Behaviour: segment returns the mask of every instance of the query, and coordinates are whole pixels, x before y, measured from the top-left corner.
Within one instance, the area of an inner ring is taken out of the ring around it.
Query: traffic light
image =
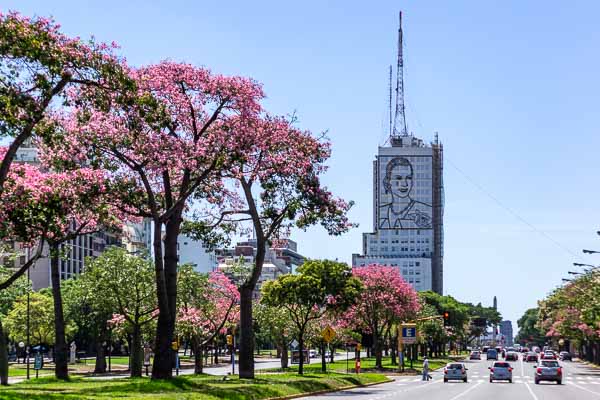
[[[444,311],[442,315],[444,320],[444,324],[446,327],[449,323],[449,319],[450,315],[449,312],[445,311]]]

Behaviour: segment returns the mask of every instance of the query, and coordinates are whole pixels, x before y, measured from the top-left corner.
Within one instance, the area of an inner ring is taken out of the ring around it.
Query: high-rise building
[[[435,141],[428,145],[408,131],[405,114],[404,98],[402,13],[400,13],[400,25],[398,33],[398,49],[395,114],[392,119],[392,94],[391,90],[392,70],[390,65],[390,125],[389,138],[385,146],[380,146],[373,167],[373,232],[363,234],[363,254],[353,254],[352,261],[354,266],[364,266],[370,264],[386,265],[398,268],[403,278],[417,290],[431,290],[443,294],[443,210],[444,206],[443,181],[443,147],[436,136]]]
[[[417,290],[432,290],[441,294],[443,290],[443,192],[442,169],[442,146],[437,140],[430,145],[425,145],[422,140],[410,135],[392,137],[391,146],[379,147],[379,151],[373,164],[374,171],[373,180],[374,203],[373,218],[373,232],[363,234],[363,254],[353,254],[352,261],[354,266],[363,266],[375,263],[399,268],[404,279]]]
[[[217,267],[217,258],[214,250],[208,249],[204,242],[196,240],[184,234],[179,234],[177,246],[178,248],[178,265],[189,264],[193,265],[195,271],[202,273],[208,273],[214,271]]]
[[[505,346],[513,346],[513,333],[512,322],[509,320],[505,320],[500,322],[500,333],[502,341]]]

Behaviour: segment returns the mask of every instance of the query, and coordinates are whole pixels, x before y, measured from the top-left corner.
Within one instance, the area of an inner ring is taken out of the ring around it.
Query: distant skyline
[[[437,131],[444,145],[445,225],[444,289],[457,299],[491,306],[494,294],[498,296],[498,310],[517,327],[516,320],[568,276],[573,262],[600,263],[600,255],[582,255],[581,248],[600,249],[597,175],[600,140],[598,133],[600,37],[597,21],[600,3],[593,1],[513,1],[493,2],[465,1],[442,2],[438,1],[307,1],[300,3],[265,1],[196,2],[190,1],[72,1],[4,0],[1,10],[14,9],[28,15],[54,16],[66,34],[120,43],[122,53],[133,66],[169,59],[207,66],[217,73],[247,75],[263,83],[267,97],[265,107],[275,114],[297,113],[300,127],[319,133],[326,130],[334,148],[325,182],[338,196],[357,202],[349,217],[361,225],[348,234],[330,239],[319,226],[293,235],[300,253],[312,257],[351,260],[351,254],[361,250],[361,233],[372,229],[372,163],[379,145],[384,144],[387,121],[388,66],[395,63],[398,10],[403,10],[407,119],[409,131],[429,142]]]

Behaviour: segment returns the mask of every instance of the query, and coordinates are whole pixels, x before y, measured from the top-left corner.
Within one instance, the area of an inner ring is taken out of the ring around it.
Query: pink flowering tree
[[[382,348],[383,340],[394,324],[414,318],[419,309],[419,302],[417,293],[401,276],[397,268],[381,266],[376,264],[363,267],[353,267],[352,274],[364,284],[364,289],[357,300],[357,304],[351,307],[344,318],[357,328],[372,334],[373,338],[373,347],[376,359],[376,368],[382,368]]]
[[[155,270],[155,281],[160,313],[157,323],[156,350],[152,372],[153,379],[163,379],[172,377],[172,354],[170,348],[174,335],[177,306],[177,238],[180,232],[184,214],[192,200],[219,207],[223,202],[222,174],[242,152],[248,141],[248,123],[257,117],[261,110],[259,101],[263,96],[261,86],[249,79],[212,74],[208,69],[170,62],[163,63],[130,71],[137,85],[135,100],[114,107],[107,111],[98,110],[91,112],[74,106],[71,113],[58,119],[58,125],[64,128],[63,136],[54,135],[45,142],[53,150],[55,165],[63,167],[83,162],[110,170],[114,186],[127,195],[114,197],[115,205],[131,215],[152,219],[154,227],[153,247]]]
[[[311,323],[322,318],[328,312],[342,312],[354,303],[355,299],[359,297],[362,286],[359,280],[352,276],[350,269],[346,264],[327,260],[308,260],[299,268],[297,274],[289,274],[283,275],[274,280],[266,282],[261,288],[262,296],[261,302],[268,306],[284,308],[295,326],[300,351],[304,351],[305,336]],[[299,374],[303,374],[304,357],[300,357]]]
[[[0,196],[3,205],[0,209],[0,231],[3,237],[9,237],[26,245],[38,242],[38,255],[44,242],[48,244],[49,248],[52,290],[55,316],[55,376],[60,379],[68,379],[67,364],[68,351],[65,336],[65,326],[61,293],[60,262],[61,253],[65,250],[64,244],[78,236],[96,232],[100,229],[118,229],[120,225],[119,213],[107,204],[107,186],[103,171],[84,168],[66,172],[47,172],[37,167],[25,164],[13,164],[6,180],[4,190]],[[1,284],[0,288],[5,288],[25,272],[30,263],[28,263]]]
[[[88,288],[87,292],[94,291],[96,297],[92,303],[102,304],[104,308],[115,310],[113,316],[109,322],[109,326],[120,331],[129,339],[131,352],[130,373],[131,377],[142,376],[143,357],[142,346],[142,332],[144,328],[158,318],[158,311],[154,281],[154,271],[153,264],[150,260],[128,253],[124,248],[114,247],[105,251],[86,266],[86,270],[81,277],[82,284]]]
[[[122,62],[113,53],[114,46],[68,37],[59,31],[60,26],[51,19],[40,17],[30,18],[13,11],[5,13],[0,10],[0,137],[14,138],[0,160],[0,192],[2,192],[17,150],[21,146],[33,135],[52,135],[54,130],[52,124],[48,124],[46,118],[55,106],[69,100],[65,95],[68,90],[75,87],[85,88],[85,96],[74,99],[80,107],[99,106],[106,103],[106,93],[119,93],[131,86],[131,81],[122,67]]]
[[[240,361],[240,378],[254,378],[254,339],[252,305],[252,295],[262,271],[267,247],[279,239],[287,237],[292,227],[303,229],[319,223],[330,235],[341,235],[353,226],[348,220],[347,212],[353,205],[335,197],[319,180],[326,169],[325,164],[330,155],[330,143],[322,137],[315,137],[308,131],[302,131],[294,126],[295,121],[267,115],[250,123],[245,150],[224,174],[237,190],[230,194],[236,207],[221,212],[213,226],[227,222],[239,227],[241,222],[249,221],[249,227],[256,237],[257,249],[253,267],[249,275],[239,286],[241,298]]]
[[[179,312],[177,320],[177,333],[191,341],[195,359],[195,373],[200,375],[203,371],[203,355],[205,347],[219,334],[225,333],[227,329],[236,326],[239,316],[239,293],[236,287],[227,276],[219,272],[213,272],[207,275],[195,272],[191,266],[183,265],[179,273]]]

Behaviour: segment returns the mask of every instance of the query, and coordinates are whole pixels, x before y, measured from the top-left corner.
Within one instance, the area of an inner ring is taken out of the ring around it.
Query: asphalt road
[[[509,363],[514,367],[513,374],[513,383],[503,382],[490,383],[488,367],[493,361],[467,361],[465,363],[468,369],[468,383],[451,381],[447,383],[443,383],[443,371],[436,371],[431,373],[433,380],[426,382],[421,381],[420,377],[391,377],[395,381],[385,384],[331,393],[326,395],[305,397],[314,400],[337,400],[341,399],[364,400],[401,399],[414,398],[432,400],[472,400],[476,399],[489,400],[497,399],[512,400],[575,400],[600,399],[600,370],[591,368],[578,362],[559,362],[563,367],[563,385],[558,385],[553,382],[542,382],[536,386],[534,382],[534,363],[525,363],[521,360]]]

